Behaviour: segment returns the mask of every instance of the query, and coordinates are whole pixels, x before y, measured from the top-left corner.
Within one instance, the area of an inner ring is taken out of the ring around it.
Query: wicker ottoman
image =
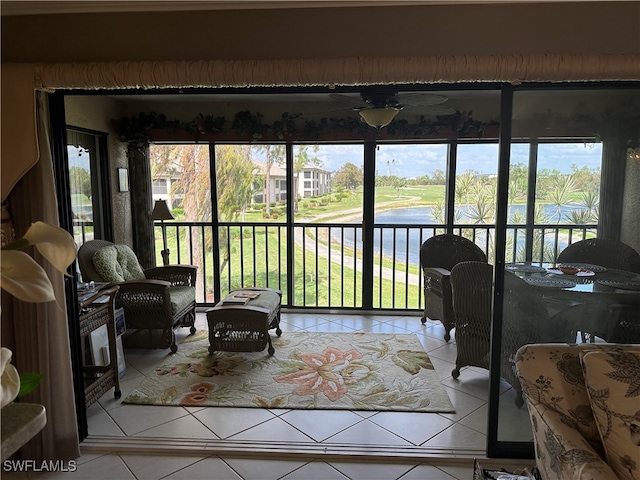
[[[276,329],[277,336],[281,335],[283,331],[279,327],[282,291],[273,289],[256,287],[232,290],[225,298],[214,307],[207,311],[207,318],[210,344],[209,351],[212,355],[216,351],[251,352],[260,352],[268,345],[268,355],[273,355],[274,351],[268,329]],[[245,303],[241,303],[243,299],[248,299]]]

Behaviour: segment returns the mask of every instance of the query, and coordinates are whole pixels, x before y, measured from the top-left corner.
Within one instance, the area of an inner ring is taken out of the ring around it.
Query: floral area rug
[[[413,334],[326,333],[294,333],[284,332],[280,338],[272,337],[275,354],[269,357],[266,349],[262,352],[215,352],[212,356],[208,352],[208,331],[201,331],[181,342],[177,353],[166,358],[123,402],[133,404],[185,406],[207,406],[306,409],[334,409],[425,412],[454,412],[451,402],[417,336]]]

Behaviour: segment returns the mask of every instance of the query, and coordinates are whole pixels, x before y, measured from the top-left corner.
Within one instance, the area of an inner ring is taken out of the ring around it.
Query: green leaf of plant
[[[40,383],[43,378],[44,378],[42,374],[36,373],[21,373],[20,376],[20,387],[18,397],[29,393],[35,389]]]

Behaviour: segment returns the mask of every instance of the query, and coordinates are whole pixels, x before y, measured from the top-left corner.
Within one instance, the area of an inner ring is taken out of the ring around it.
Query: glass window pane
[[[294,234],[296,242],[294,248],[294,276],[295,280],[293,306],[356,307],[362,304],[362,266],[358,258],[362,248],[361,232],[363,200],[363,145],[319,145],[310,144],[293,146],[294,198]]]
[[[73,233],[76,243],[80,245],[89,240],[107,238],[111,230],[110,205],[107,199],[108,184],[106,158],[101,158],[105,151],[106,134],[99,132],[76,130],[72,128],[67,128],[67,149],[69,164],[69,175],[71,202],[73,217]]]
[[[67,148],[69,160],[69,174],[71,201],[72,209],[74,220],[74,236],[78,242],[83,244],[81,230],[90,230],[90,234],[85,241],[93,239],[93,213],[91,175],[91,158],[89,150],[81,146],[68,145]]]
[[[213,297],[213,263],[212,256],[204,252],[211,252],[212,240],[211,229],[204,224],[212,220],[209,149],[208,145],[180,144],[174,145],[149,145],[153,201],[164,200],[174,218],[173,220],[163,220],[160,225],[155,221],[156,264],[163,265],[161,251],[168,247],[170,254],[168,263],[184,263],[197,265],[198,285],[206,285],[207,289],[203,296],[203,289],[197,288],[197,302],[211,301]]]
[[[165,200],[170,210],[177,221],[197,222],[210,221],[212,217],[210,195],[209,166],[209,149],[207,145],[179,144],[181,145],[149,145],[152,180],[153,200]]]
[[[529,213],[529,178],[530,144],[526,143],[513,143],[511,147],[510,157],[508,203],[506,259],[510,262],[523,262],[529,257],[526,245],[527,233],[527,221],[530,217]]]
[[[493,255],[493,236],[495,220],[498,156],[498,143],[467,143],[457,145],[457,156],[455,186],[454,226],[458,226],[454,231],[476,243],[487,255],[491,262]]]
[[[538,150],[538,163],[536,197],[537,223],[548,225],[590,225],[590,234],[595,236],[597,227],[602,153],[602,143],[591,142],[555,143],[540,144]],[[583,239],[586,232],[582,229],[563,229],[565,234],[559,237],[557,244],[553,246],[545,256],[545,260],[553,262],[556,255],[570,243]]]
[[[420,246],[428,238],[441,232],[445,219],[447,152],[447,143],[434,144],[382,144],[376,150],[374,255],[374,291],[373,304],[375,308],[421,308],[423,295],[420,279]]]
[[[230,289],[253,286],[273,288],[284,291],[283,302],[287,303],[286,232],[285,224],[287,216],[286,149],[284,145],[266,144],[238,145],[223,144],[214,146],[215,153],[218,218],[220,222],[218,229],[218,241],[220,257],[220,269],[221,295],[225,295]]]

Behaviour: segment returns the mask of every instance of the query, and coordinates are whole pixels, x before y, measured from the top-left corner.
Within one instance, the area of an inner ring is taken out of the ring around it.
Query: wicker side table
[[[273,289],[256,287],[232,290],[225,298],[214,307],[207,311],[207,318],[210,344],[209,351],[212,355],[216,351],[251,352],[260,352],[268,345],[268,355],[273,355],[275,351],[268,331],[275,328],[277,337],[283,333],[279,326],[282,291]],[[250,298],[244,303],[232,303],[242,295],[255,296],[255,298]]]
[[[118,285],[99,290],[94,295],[80,303],[82,311],[79,320],[81,337],[85,337],[102,325],[106,325],[109,339],[109,351],[110,357],[109,364],[105,366],[93,365],[84,365],[83,369],[85,389],[85,400],[87,409],[110,389],[114,387],[114,398],[119,399],[121,394],[117,361],[115,326],[115,298],[119,289]],[[102,297],[107,297],[107,302],[102,302],[97,301]]]

